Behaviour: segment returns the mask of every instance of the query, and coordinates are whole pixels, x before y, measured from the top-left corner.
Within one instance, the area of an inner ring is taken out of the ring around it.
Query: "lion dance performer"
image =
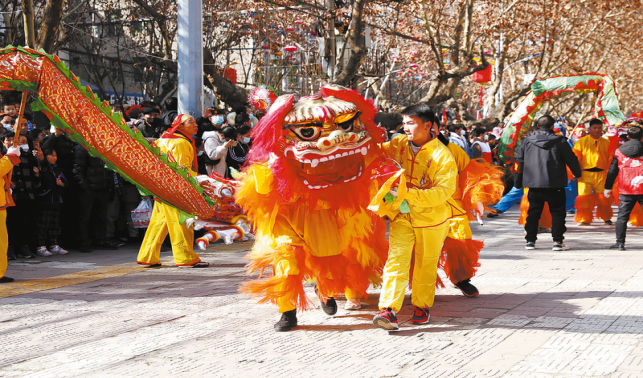
[[[11,176],[14,166],[20,163],[19,154],[20,156],[20,147],[9,147],[6,155],[0,158],[0,183],[3,184],[3,192],[0,196],[0,283],[6,283],[13,282],[14,278],[6,277],[5,275],[8,265],[7,253],[8,247],[8,235],[6,225],[6,210],[8,206],[13,206],[13,202],[10,190]]]
[[[251,164],[245,171],[236,198],[256,226],[256,243],[250,254],[249,273],[269,271],[269,278],[246,282],[241,290],[259,298],[260,303],[271,302],[278,305],[281,318],[274,326],[276,331],[288,331],[297,325],[296,310],[307,310],[309,305],[302,282],[316,280],[316,291],[324,311],[331,316],[337,311],[336,294],[345,293],[347,300],[347,308],[359,309],[359,298],[365,297],[369,283],[377,283],[386,258],[385,226],[383,221],[366,210],[371,194],[377,189],[370,177],[370,170],[378,157],[376,142],[383,140],[383,132],[374,125],[375,107],[356,92],[339,86],[326,85],[318,93],[295,102],[293,95],[285,95],[278,98],[253,131],[254,142],[249,156]]]
[[[180,267],[206,267],[210,265],[206,262],[202,262],[197,254],[193,251],[194,239],[194,231],[185,223],[180,222],[179,210],[160,201],[155,201],[151,219],[137,258],[137,263],[151,267],[160,267],[160,252],[162,244],[169,233],[172,244],[172,249],[176,265]],[[156,143],[160,150],[168,156],[168,160],[175,162],[181,167],[188,169],[188,174],[194,178],[197,174],[197,158],[195,143],[191,136],[197,134],[198,126],[193,117],[185,114],[177,115],[171,127]]]
[[[590,122],[589,132],[590,134],[582,138],[575,144],[573,149],[579,160],[583,174],[578,183],[578,196],[576,200],[576,212],[575,221],[581,225],[587,225],[591,224],[593,217],[594,207],[597,207],[596,216],[602,219],[607,224],[612,224],[611,219],[613,212],[611,205],[613,202],[613,198],[607,198],[603,195],[605,182],[608,168],[610,164],[612,155],[609,154],[610,145],[610,141],[602,137],[603,123],[598,119],[592,119]]]
[[[398,162],[403,169],[385,183],[371,202],[369,209],[392,220],[389,227],[389,250],[388,259],[384,268],[383,281],[379,304],[380,311],[373,319],[374,326],[388,330],[398,330],[396,314],[402,306],[413,258],[412,303],[415,307],[412,324],[425,324],[429,322],[429,309],[434,303],[438,263],[443,244],[449,232],[449,217],[466,214],[451,198],[456,189],[457,167],[454,159],[448,148],[443,145],[431,130],[439,120],[427,104],[417,104],[402,110],[405,135],[396,137],[381,146],[385,156]]]
[[[467,214],[455,215],[449,219],[449,232],[443,246],[439,263],[439,267],[443,268],[448,279],[468,297],[473,297],[479,294],[477,288],[469,282],[479,266],[479,256],[484,245],[483,241],[474,240],[469,222],[475,219],[471,213],[471,209],[480,214],[484,213],[485,207],[489,210],[487,206],[498,202],[502,196],[504,185],[502,181],[503,173],[502,169],[479,159],[471,160],[465,151],[457,145],[449,142],[446,138],[439,133],[436,126],[434,131],[440,141],[449,149],[455,160],[458,173],[456,181],[456,190],[452,197],[455,202],[467,212]],[[437,281],[438,286],[445,287],[438,276]]]

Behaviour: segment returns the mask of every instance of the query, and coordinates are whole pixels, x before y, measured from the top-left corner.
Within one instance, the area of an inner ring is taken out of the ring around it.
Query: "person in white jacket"
[[[206,169],[209,176],[213,171],[223,177],[226,177],[227,169],[226,159],[229,147],[236,145],[236,130],[232,127],[228,126],[218,131],[209,131],[203,133],[204,151],[210,161],[206,160]]]

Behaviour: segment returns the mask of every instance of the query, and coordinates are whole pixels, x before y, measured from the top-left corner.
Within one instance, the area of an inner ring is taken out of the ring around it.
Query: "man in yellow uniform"
[[[438,262],[444,241],[449,231],[449,220],[456,210],[458,215],[463,213],[462,209],[447,202],[456,190],[457,167],[454,159],[448,148],[441,143],[431,129],[439,120],[427,104],[417,104],[402,110],[405,135],[395,137],[389,142],[383,144],[382,149],[386,157],[391,158],[400,163],[404,171],[400,178],[399,189],[392,192],[399,199],[405,198],[406,204],[397,214],[388,217],[392,219],[389,228],[389,254],[383,273],[383,281],[379,304],[380,312],[372,319],[375,326],[388,330],[397,330],[398,326],[395,314],[402,306],[407,285],[412,257],[415,256],[412,284],[412,300],[415,310],[412,320],[412,324],[424,324],[429,322],[429,310],[434,301]]]
[[[613,212],[611,206],[614,198],[607,198],[603,195],[607,172],[611,159],[609,152],[610,141],[606,138],[602,138],[603,124],[598,118],[590,120],[589,135],[583,137],[575,144],[573,149],[580,163],[583,173],[578,182],[578,196],[576,200],[576,210],[575,221],[581,225],[588,225],[592,223],[594,207],[597,206],[596,216],[601,219],[608,225],[612,224],[611,219]]]
[[[180,267],[206,267],[210,265],[206,262],[202,262],[197,254],[193,251],[194,239],[194,230],[187,227],[185,223],[181,224],[179,210],[160,201],[156,201],[148,227],[137,259],[137,263],[153,267],[160,267],[160,252],[162,244],[169,232],[175,264]],[[171,127],[156,143],[160,150],[168,156],[168,161],[175,161],[182,168],[186,168],[190,176],[196,176],[197,169],[196,150],[194,141],[191,136],[198,132],[198,126],[194,118],[188,115],[182,114],[177,116]]]
[[[0,184],[2,184],[3,192],[0,196],[0,283],[6,283],[13,282],[14,278],[6,277],[5,275],[8,265],[7,253],[8,247],[8,235],[6,225],[6,210],[8,206],[13,206],[13,202],[10,190],[11,176],[14,166],[20,163],[19,154],[20,156],[20,147],[9,147],[6,155],[0,158]]]

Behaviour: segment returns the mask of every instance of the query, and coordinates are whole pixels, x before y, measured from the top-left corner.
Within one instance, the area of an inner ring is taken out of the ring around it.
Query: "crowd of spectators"
[[[9,188],[14,205],[7,208],[7,223],[9,238],[8,259],[29,258],[67,253],[67,248],[89,253],[95,248],[114,250],[128,242],[141,242],[143,233],[132,222],[131,213],[142,200],[136,187],[116,173],[108,169],[103,161],[90,155],[86,148],[74,142],[63,130],[52,127],[38,127],[30,113],[25,112],[18,136],[14,133],[18,120],[19,104],[7,101],[3,106],[0,116],[0,153],[5,154],[16,138],[21,149],[20,163],[14,167]],[[227,112],[223,109],[207,108],[202,116],[198,118],[199,132],[194,137],[198,151],[199,175],[215,172],[224,177],[231,177],[230,168],[238,170],[245,162],[251,143],[249,133],[258,120],[244,108]],[[114,106],[113,110],[122,114],[127,123],[133,130],[141,133],[148,142],[152,143],[168,129],[177,115],[177,99],[172,97],[162,105],[149,101],[126,107]]]

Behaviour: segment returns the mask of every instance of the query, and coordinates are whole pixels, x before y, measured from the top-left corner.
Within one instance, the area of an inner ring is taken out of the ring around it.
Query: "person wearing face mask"
[[[232,169],[239,171],[240,169],[246,162],[251,145],[251,140],[250,136],[251,132],[251,126],[243,124],[245,125],[237,128],[237,136],[236,138],[237,144],[229,147],[226,159],[226,161],[228,168],[228,175]]]
[[[12,126],[12,119],[11,115],[7,114],[1,114],[0,116],[0,120],[2,124],[7,131],[13,131]]]
[[[206,167],[208,175],[214,172],[225,178],[227,174],[227,161],[228,149],[235,146],[238,142],[236,141],[237,133],[235,129],[229,125],[217,131],[203,132],[204,150],[206,157]]]
[[[152,141],[158,139],[161,135],[166,129],[166,128],[161,120],[159,120],[160,112],[157,108],[148,107],[143,110],[143,118],[135,122],[134,125],[142,134],[148,141]]]
[[[462,148],[465,151],[470,151],[469,143],[466,138],[466,130],[462,124],[452,124],[449,130],[450,132],[449,141],[455,144]]]
[[[472,147],[472,151],[473,159],[482,159],[488,163],[492,163],[491,149],[489,145],[486,141],[486,129],[480,127],[475,129],[473,133],[474,137]]]

